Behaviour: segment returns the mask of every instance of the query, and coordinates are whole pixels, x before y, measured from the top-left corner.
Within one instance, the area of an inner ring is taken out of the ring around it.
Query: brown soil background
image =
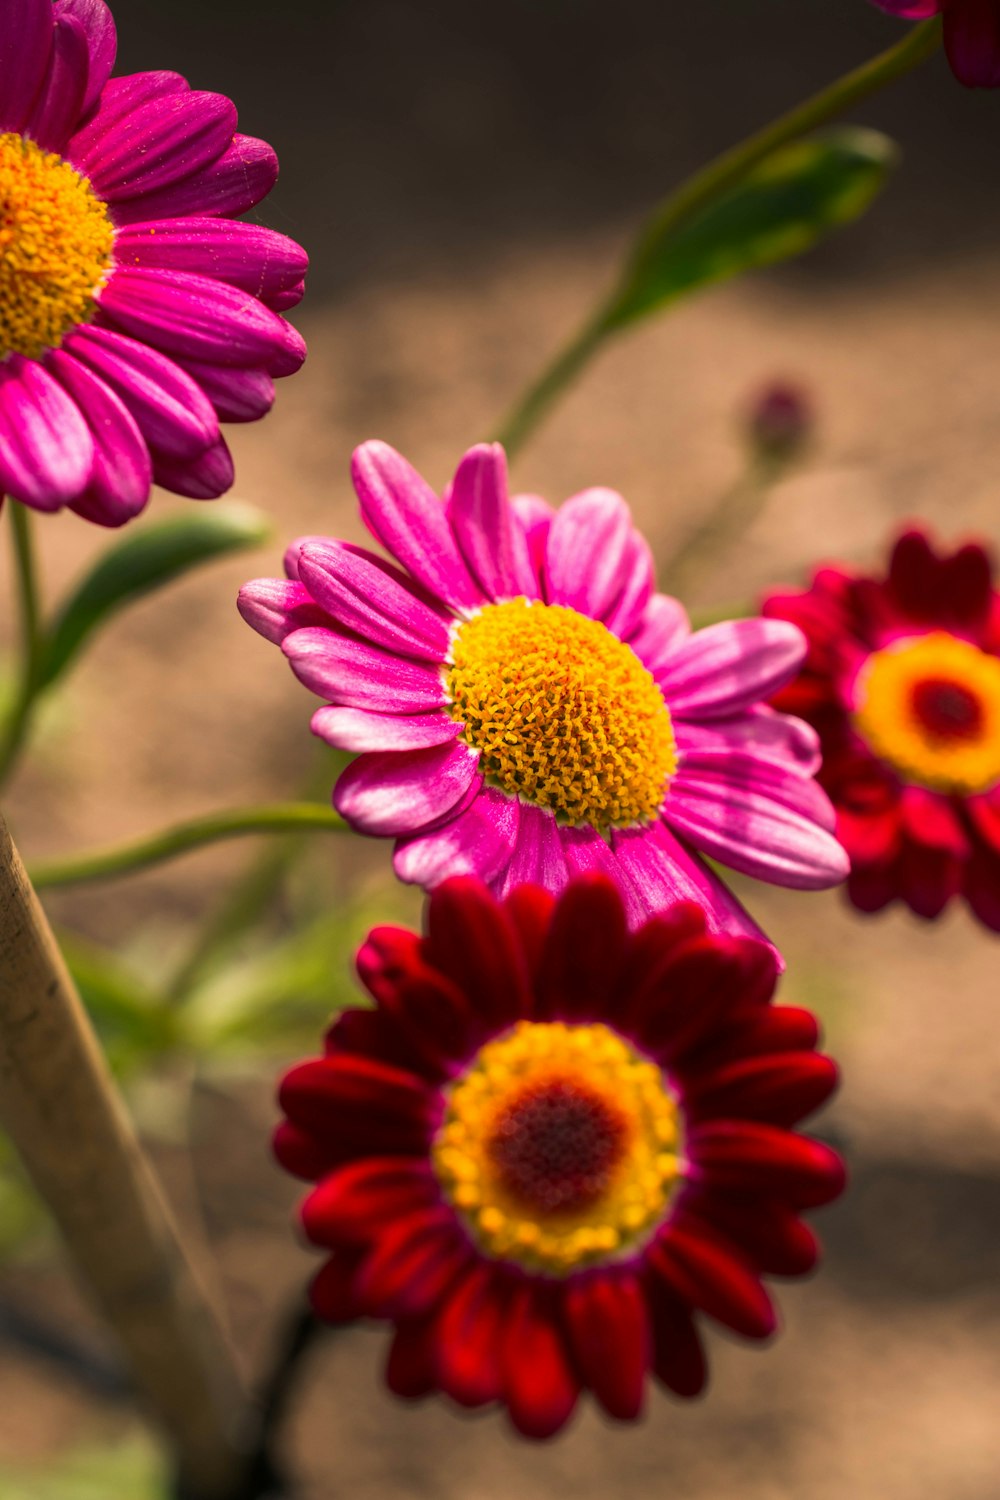
[[[331,4],[120,0],[121,68],[172,67],[239,100],[243,127],[272,139],[283,158],[283,180],[262,217],[306,243],[315,265],[301,320],[312,354],[265,424],[232,431],[240,495],[273,517],[276,540],[256,556],[209,569],[109,627],[55,708],[5,808],[29,857],[83,849],[224,804],[295,794],[309,764],[308,700],[276,655],[241,625],[231,601],[242,578],[276,571],[284,541],[304,531],[360,536],[346,474],[351,447],[374,434],[392,441],[439,484],[464,448],[489,428],[602,288],[642,211],[682,173],[898,33],[862,0],[659,0],[511,0],[504,8],[442,0],[346,0]],[[767,1354],[714,1339],[712,1393],[694,1408],[655,1398],[639,1430],[612,1429],[587,1409],[568,1435],[542,1451],[515,1443],[497,1416],[470,1420],[438,1405],[406,1410],[378,1390],[382,1334],[361,1331],[335,1339],[311,1364],[287,1444],[310,1500],[488,1500],[669,1495],[679,1500],[995,1500],[1000,1490],[1000,1260],[1000,1019],[997,944],[958,912],[929,928],[899,914],[866,923],[829,898],[754,890],[749,898],[790,961],[783,994],[821,1007],[846,1085],[823,1126],[843,1141],[854,1171],[851,1195],[823,1220],[828,1260],[817,1280],[781,1290],[786,1331]],[[516,485],[558,498],[592,482],[624,491],[662,560],[742,465],[737,416],[752,389],[774,373],[799,378],[813,390],[821,421],[810,461],[776,489],[758,520],[719,554],[690,601],[715,607],[796,577],[814,556],[875,559],[899,519],[922,515],[949,537],[1000,530],[1000,196],[996,193],[1000,97],[967,95],[937,63],[862,113],[902,141],[907,159],[893,187],[867,220],[795,265],[712,294],[633,334],[601,359],[515,466]],[[286,1307],[312,1265],[288,1227],[296,1191],[268,1164],[271,1074],[202,1090],[196,1100],[194,1178],[249,1373],[261,1369]],[[103,941],[168,951],[217,901],[251,854],[247,846],[203,853],[126,884],[51,897],[52,916]],[[43,1366],[0,1347],[0,1464],[120,1430],[122,1418]],[[58,1266],[8,1270],[6,1292],[88,1331],[88,1315]],[[71,516],[39,525],[48,588],[55,593],[104,542]],[[386,872],[388,850],[330,842],[336,883]],[[181,1198],[192,1193],[178,1153],[160,1152]],[[185,502],[157,497],[160,515]]]

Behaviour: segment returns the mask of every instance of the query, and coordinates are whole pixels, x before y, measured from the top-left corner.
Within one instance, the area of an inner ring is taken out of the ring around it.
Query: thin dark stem
[[[16,501],[9,501],[13,540],[14,566],[21,639],[20,669],[17,689],[7,720],[0,733],[0,783],[10,773],[28,736],[40,682],[40,668],[44,645],[37,573],[30,512]]]

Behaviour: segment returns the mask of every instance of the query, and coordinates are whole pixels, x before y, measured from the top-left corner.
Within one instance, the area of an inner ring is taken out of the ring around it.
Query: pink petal
[[[211,447],[192,459],[177,460],[161,454],[153,454],[153,481],[163,488],[192,499],[214,499],[226,493],[232,486],[235,476],[234,461],[225,440],[220,437]]]
[[[83,24],[71,15],[59,15],[56,22],[47,72],[23,132],[47,150],[60,151],[81,113],[88,80],[89,52],[87,37]]]
[[[567,884],[568,872],[562,841],[563,831],[559,827],[553,814],[530,803],[522,803],[517,837],[509,863],[498,872],[491,885],[497,896],[504,897],[521,884],[536,884],[555,894]]]
[[[415,579],[448,605],[470,609],[484,602],[480,591],[469,574],[445,514],[443,504],[417,472],[389,445],[373,440],[356,449],[352,462],[353,482],[360,502],[362,518],[372,533]]]
[[[219,420],[226,422],[248,422],[258,420],[269,412],[275,400],[274,380],[267,372],[258,368],[235,368],[203,363],[174,355],[173,359],[177,365],[192,377],[210,402]]]
[[[450,743],[408,753],[378,752],[360,756],[340,777],[334,793],[334,807],[357,830],[372,835],[400,835],[414,832],[446,814],[459,803],[478,776],[478,754],[463,744]]]
[[[55,25],[51,0],[5,0],[0,7],[0,132],[20,132],[29,116],[34,101],[47,72]]]
[[[264,367],[270,374],[285,375],[300,367],[306,352],[300,336],[288,323],[247,293],[211,278],[173,271],[142,269],[118,269],[100,295],[101,312],[127,333],[161,350],[214,364]]]
[[[250,626],[272,643],[280,644],[293,632],[310,626],[325,625],[329,628],[328,619],[314,601],[308,590],[298,582],[264,578],[249,582],[240,589],[237,606],[242,617]]]
[[[13,354],[0,367],[0,492],[7,491],[13,498],[41,510],[54,511],[78,496],[87,486],[94,459],[94,444],[88,427],[76,403],[40,364]]]
[[[47,367],[78,407],[88,424],[94,448],[94,457],[85,499],[74,503],[74,508],[89,519],[108,525],[120,525],[141,511],[148,500],[152,481],[152,467],[148,449],[136,422],[120,399],[103,381],[70,355],[62,351],[55,351],[48,356]]]
[[[445,713],[429,712],[413,715],[403,715],[339,706],[328,706],[316,710],[311,719],[312,732],[336,748],[353,753],[415,750],[446,743],[458,737],[461,726]],[[300,585],[288,584],[289,589],[298,589]]]
[[[460,875],[475,875],[488,883],[510,859],[517,843],[520,812],[519,802],[494,788],[485,787],[464,810],[433,831],[401,840],[397,846],[393,862],[395,873],[404,882],[432,889],[444,880]]]
[[[620,595],[628,575],[633,528],[629,509],[622,497],[612,490],[594,488],[571,497],[557,511],[548,536],[546,555],[546,596],[550,603],[563,604],[595,619],[603,620]]]
[[[626,642],[641,627],[652,595],[655,579],[654,564],[651,551],[643,536],[633,530],[627,552],[625,579],[621,593],[612,608],[603,617],[608,629]]]
[[[845,879],[850,869],[848,856],[836,839],[809,816],[786,805],[795,798],[793,777],[765,791],[756,789],[762,783],[714,772],[706,775],[683,774],[674,779],[664,809],[664,818],[676,830],[705,853],[746,874],[781,885],[808,890],[824,889]],[[815,784],[801,783],[807,789]]]
[[[662,671],[654,672],[672,713],[681,718],[715,718],[730,716],[773,694],[796,674],[806,651],[806,640],[799,628],[784,621],[756,618],[723,622],[696,632],[672,657]]]
[[[62,347],[87,366],[117,393],[133,416],[149,445],[165,456],[180,460],[196,458],[219,439],[219,424],[211,404],[196,383],[170,359],[135,340],[105,328],[93,325],[77,329]]]
[[[543,576],[548,535],[556,510],[543,497],[533,494],[518,494],[511,497],[511,507],[524,530],[536,585],[540,589]]]
[[[103,140],[114,137],[128,119],[148,102],[168,95],[189,93],[189,85],[181,75],[168,71],[153,71],[117,77],[109,80],[101,93],[99,106],[96,112],[69,141],[64,154],[76,166],[82,168],[82,163],[99,150]]]
[[[307,543],[299,552],[298,575],[320,605],[340,627],[384,649],[423,661],[442,663],[448,654],[450,637],[449,624],[416,597],[412,591],[382,571],[377,560],[335,541]]]
[[[668,800],[682,796],[689,781],[701,787],[711,782],[717,782],[721,788],[737,791],[744,787],[762,794],[815,822],[830,833],[836,827],[836,814],[827,795],[812,778],[779,761],[760,758],[738,746],[719,745],[688,749],[681,757],[679,769],[670,785]]]
[[[642,900],[646,915],[659,915],[678,901],[692,901],[704,909],[709,931],[739,936],[746,936],[767,942],[766,936],[737,899],[694,853],[679,842],[660,821],[647,827],[613,831],[612,848]]]
[[[944,42],[949,61],[957,79],[967,87],[1000,88],[1000,17],[995,0],[950,0],[940,6],[944,19]]]
[[[539,593],[523,527],[517,522],[508,500],[506,460],[500,444],[484,444],[473,448],[462,459],[452,484],[448,515],[460,549],[470,571],[488,598],[499,600],[522,596],[536,600]]]
[[[678,600],[664,594],[653,594],[635,630],[627,639],[634,652],[653,674],[657,675],[665,669],[690,635],[690,627],[686,611]]]
[[[89,58],[86,88],[80,111],[81,117],[89,113],[98,100],[110,76],[116,58],[117,42],[115,23],[108,7],[103,0],[56,0],[55,11],[57,21],[64,17],[76,19],[82,26],[87,40]]]
[[[173,91],[145,100],[117,122],[114,132],[95,132],[90,145],[82,145],[78,136],[73,144],[73,161],[103,199],[113,204],[167,187],[217,159],[232,140],[238,117],[233,103],[222,95],[197,91]]]
[[[812,776],[819,770],[822,760],[818,734],[809,724],[788,714],[780,713],[764,704],[758,704],[731,718],[714,719],[704,723],[680,721],[675,725],[677,746],[683,757],[688,751],[730,748],[743,750],[758,758],[783,764],[805,776]]]
[[[283,648],[297,676],[310,690],[336,704],[388,713],[417,713],[445,706],[446,698],[440,672],[322,628],[308,628],[294,632],[284,640]]]
[[[148,267],[206,275],[239,287],[269,305],[271,299],[299,286],[309,264],[305,251],[288,237],[253,223],[191,216],[177,220],[135,223],[119,231],[114,248],[117,264],[127,267]]]
[[[274,151],[266,142],[236,133],[232,143],[215,161],[177,182],[160,190],[116,203],[115,220],[119,226],[141,221],[180,218],[193,215],[218,216],[243,214],[259,202],[271,191],[277,178],[278,164]]]

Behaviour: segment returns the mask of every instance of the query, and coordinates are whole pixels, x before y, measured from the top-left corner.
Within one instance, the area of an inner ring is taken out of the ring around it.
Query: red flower
[[[752,939],[708,935],[701,908],[682,902],[629,935],[620,896],[610,881],[592,876],[576,879],[560,897],[522,885],[501,903],[471,876],[446,881],[429,899],[427,936],[388,927],[372,931],[357,959],[376,1008],[346,1011],[328,1033],[325,1056],[293,1068],[283,1081],[276,1153],[287,1170],[318,1184],[301,1207],[307,1237],[331,1253],[311,1288],[316,1312],[333,1323],[374,1316],[397,1325],[386,1372],[390,1389],[410,1398],[441,1390],[465,1407],[502,1403],[523,1435],[544,1439],[562,1428],[586,1387],[610,1416],[629,1421],[640,1415],[648,1373],[680,1396],[696,1396],[705,1382],[705,1357],[693,1314],[703,1312],[750,1339],[766,1339],[777,1322],[761,1274],[802,1275],[814,1266],[818,1245],[798,1215],[839,1195],[843,1168],[833,1151],[791,1129],[829,1096],[837,1080],[833,1062],[816,1052],[817,1024],[805,1010],[770,1005],[777,965],[772,949]]]
[[[847,891],[856,908],[876,912],[898,897],[923,918],[937,917],[950,899],[962,893],[981,922],[1000,932],[1000,597],[992,586],[990,558],[980,545],[969,544],[949,555],[936,553],[924,532],[911,529],[896,542],[885,578],[853,575],[836,568],[820,568],[807,591],[772,594],[764,603],[764,615],[796,622],[811,643],[802,673],[774,699],[776,705],[809,721],[820,733],[824,761],[820,779],[838,811],[837,833],[853,862]]]
[[[994,88],[1000,86],[1000,0],[873,0],[882,9],[907,18],[922,19],[940,14],[943,18],[945,48],[954,74],[964,86]]]

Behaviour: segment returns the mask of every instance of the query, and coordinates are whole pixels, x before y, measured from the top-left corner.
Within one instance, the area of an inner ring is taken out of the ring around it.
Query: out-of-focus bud
[[[815,416],[811,400],[803,388],[790,382],[773,381],[762,388],[751,402],[747,412],[746,428],[750,443],[757,456],[770,462],[788,463],[798,457],[812,437],[815,425]]]

